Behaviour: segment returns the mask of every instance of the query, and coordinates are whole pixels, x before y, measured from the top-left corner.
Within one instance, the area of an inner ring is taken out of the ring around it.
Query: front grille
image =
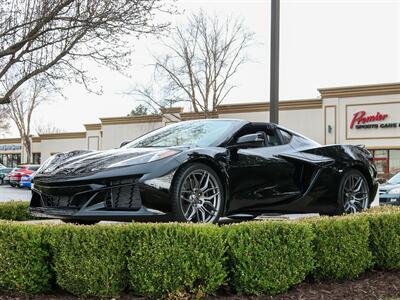
[[[57,196],[46,194],[41,194],[41,196],[44,206],[49,207],[67,207],[71,206],[71,201],[72,197],[70,196]]]
[[[126,179],[122,180],[112,181],[105,185],[99,185],[94,189],[88,185],[89,186],[79,186],[79,189],[73,187],[69,188],[61,187],[50,189],[43,186],[38,187],[39,192],[33,191],[35,198],[41,199],[42,205],[45,207],[57,208],[55,207],[78,209],[85,205],[90,206],[99,203],[104,202],[106,208],[111,209],[140,209],[142,204],[139,187],[135,179]],[[64,195],[60,195],[61,191]],[[69,195],[65,195],[68,191]]]
[[[140,192],[137,184],[133,185],[130,185],[118,187],[112,187],[110,194],[110,200],[107,204],[114,208],[122,208],[126,209],[135,208],[141,208],[141,201]]]

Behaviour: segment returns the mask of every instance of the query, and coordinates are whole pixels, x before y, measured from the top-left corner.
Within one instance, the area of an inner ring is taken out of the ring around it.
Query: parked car
[[[29,210],[32,215],[53,218],[62,218],[68,221],[87,223],[103,220],[146,220],[154,218],[184,222],[215,223],[221,216],[252,218],[267,212],[285,213],[290,212],[333,214],[352,213],[367,209],[376,195],[378,185],[376,179],[377,172],[370,153],[362,147],[349,145],[337,145],[323,146],[300,134],[272,123],[254,123],[243,120],[212,119],[181,122],[160,128],[124,145],[120,148],[106,151],[73,151],[54,155],[45,162],[36,173],[33,182],[32,197]]]
[[[14,169],[11,168],[0,168],[0,185],[2,185],[6,183],[5,181],[6,181],[5,177]]]
[[[32,181],[33,178],[35,173],[31,173],[33,174],[26,174],[22,176],[20,181],[19,186],[22,188],[27,188],[31,189],[31,185]]]
[[[380,204],[383,205],[400,205],[400,172],[399,172],[391,178],[384,184],[380,185],[379,190],[379,196]]]
[[[38,170],[39,166],[40,165],[23,165],[19,166],[9,174],[9,184],[14,187],[19,187],[21,178],[24,175],[28,175]]]
[[[4,165],[0,163],[0,169],[3,169],[7,167],[5,166]]]

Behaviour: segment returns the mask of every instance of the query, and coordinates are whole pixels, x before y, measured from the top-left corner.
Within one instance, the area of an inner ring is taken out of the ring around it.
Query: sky
[[[317,88],[352,85],[400,82],[400,0],[281,0],[280,65],[280,99],[285,100],[307,99],[319,97]],[[90,93],[83,87],[76,84],[63,86],[64,98],[57,95],[52,95],[52,100],[38,108],[33,117],[33,124],[46,123],[67,131],[83,131],[85,123],[98,123],[100,117],[124,116],[140,103],[132,96],[128,96],[123,93],[137,85],[149,83],[154,70],[150,66],[153,62],[151,54],[160,50],[160,41],[150,36],[136,41],[132,57],[133,65],[128,71],[129,77],[93,65],[87,62],[87,70],[96,77],[104,92],[100,95]],[[206,13],[224,16],[231,15],[242,18],[246,27],[255,33],[254,44],[246,51],[250,61],[241,67],[233,81],[237,88],[233,90],[223,104],[268,101],[269,85],[270,1],[266,0],[200,0],[177,0],[175,4],[184,14],[167,17],[175,25],[184,22],[186,13],[203,9]],[[18,136],[14,126],[6,136]]]

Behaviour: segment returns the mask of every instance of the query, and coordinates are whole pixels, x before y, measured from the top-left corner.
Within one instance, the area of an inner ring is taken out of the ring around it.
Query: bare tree
[[[26,0],[9,0],[1,2],[0,11],[0,81],[4,84],[0,89],[0,104],[6,104],[11,101],[13,93],[26,82],[35,76],[47,81],[47,86],[54,85],[58,79],[74,79],[83,84],[89,89],[88,83],[91,79],[87,73],[82,58],[89,58],[97,63],[122,72],[130,64],[129,55],[133,49],[129,43],[133,38],[149,33],[156,33],[165,28],[166,24],[155,24],[154,19],[156,11],[171,11],[170,7],[165,8],[165,0]]]
[[[9,128],[9,113],[7,107],[4,107],[0,106],[0,136],[1,136],[7,132]]]
[[[127,92],[126,94],[130,95],[134,95],[139,102],[145,103],[146,107],[150,108],[154,115],[155,114],[160,113],[161,110],[165,108],[171,107],[176,104],[181,102],[185,102],[185,100],[173,97],[169,97],[170,93],[166,88],[161,86],[155,81],[147,85],[143,85],[135,87],[134,89]]]
[[[165,78],[167,83],[166,88],[171,96],[178,101],[190,101],[192,107],[195,112],[204,112],[206,118],[223,101],[235,86],[232,83],[232,78],[246,61],[245,49],[251,44],[254,34],[246,30],[242,21],[231,17],[223,19],[215,15],[211,17],[200,11],[200,13],[191,15],[186,25],[175,28],[171,38],[163,42],[169,53],[161,57],[155,56],[157,73]],[[142,88],[141,93],[145,96],[150,95]]]
[[[13,93],[12,99],[8,105],[8,110],[11,118],[16,125],[26,152],[26,163],[30,163],[32,156],[31,134],[31,130],[32,116],[34,111],[42,102],[46,100],[46,88],[41,81],[31,80],[29,83],[29,87],[22,92],[19,90]]]
[[[36,123],[34,127],[35,132],[39,135],[44,134],[48,134],[61,133],[65,131],[65,130],[56,126],[55,124],[51,123],[47,123],[39,122],[41,123]]]

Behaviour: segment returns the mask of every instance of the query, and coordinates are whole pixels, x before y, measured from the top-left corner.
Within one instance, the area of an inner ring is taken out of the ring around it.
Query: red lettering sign
[[[359,111],[354,114],[350,124],[350,129],[351,129],[355,126],[353,125],[364,124],[374,122],[384,121],[388,116],[388,114],[382,114],[379,112],[378,112],[374,115],[366,115],[366,112],[364,111]]]

